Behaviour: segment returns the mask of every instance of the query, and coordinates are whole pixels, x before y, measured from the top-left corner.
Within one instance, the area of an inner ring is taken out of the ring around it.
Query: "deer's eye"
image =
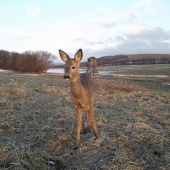
[[[75,67],[72,67],[72,69],[75,69]]]

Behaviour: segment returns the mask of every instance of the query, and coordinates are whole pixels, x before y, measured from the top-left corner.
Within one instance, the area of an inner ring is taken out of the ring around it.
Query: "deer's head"
[[[59,52],[61,59],[65,62],[64,69],[64,79],[68,80],[72,80],[76,79],[79,75],[79,69],[81,58],[82,60],[83,53],[81,49],[79,49],[76,53],[73,59],[69,57],[69,55],[63,51],[61,50],[59,50]]]

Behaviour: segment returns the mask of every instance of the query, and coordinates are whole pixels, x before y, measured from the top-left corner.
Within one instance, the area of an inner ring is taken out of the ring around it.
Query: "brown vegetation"
[[[113,91],[113,90],[118,91],[132,92],[137,91],[144,91],[142,92],[146,91],[145,88],[140,87],[133,83],[125,83],[127,82],[121,79],[119,79],[115,82],[111,81],[109,81],[105,79],[106,80],[96,80],[96,87],[100,89],[100,90]]]
[[[1,50],[0,53],[0,68],[3,69],[13,70],[18,71],[32,73],[42,73],[47,71],[52,63],[53,63],[53,61],[56,57],[50,53],[45,51],[37,51],[35,52],[31,51],[27,51],[23,53],[20,54],[15,52],[10,52]]]

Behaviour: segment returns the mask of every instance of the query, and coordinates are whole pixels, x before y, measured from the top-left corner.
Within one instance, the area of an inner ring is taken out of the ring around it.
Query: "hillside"
[[[165,64],[170,63],[170,54],[130,54],[124,55],[120,54],[122,55],[109,56],[105,56],[98,58],[97,59],[97,64],[98,66],[113,65],[120,65],[137,64]],[[81,67],[86,67],[88,62],[87,61],[85,62],[81,62]],[[63,64],[58,65],[52,66],[55,68],[62,68],[63,66]]]
[[[119,65],[136,64],[163,64],[170,63],[170,54],[129,54],[125,55],[120,55],[110,56],[106,56],[99,58],[97,58],[97,62],[98,66],[109,65]],[[87,62],[82,62],[81,64],[81,68],[82,67],[87,65]]]
[[[119,60],[126,60],[128,57],[128,55],[117,55],[113,56],[106,56],[98,58],[97,59],[97,65],[101,66],[106,65],[114,65],[114,63],[115,63]],[[81,67],[83,67],[87,66],[87,62],[82,62],[81,65]]]
[[[128,55],[130,59],[137,59],[150,58],[160,59],[163,58],[169,58],[170,60],[170,54],[130,54]]]

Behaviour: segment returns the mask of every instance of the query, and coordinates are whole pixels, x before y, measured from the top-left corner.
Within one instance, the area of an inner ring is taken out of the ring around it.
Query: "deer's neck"
[[[82,96],[83,92],[83,87],[81,83],[80,76],[79,76],[75,79],[70,81],[71,88],[71,92],[73,96],[78,97],[79,97],[80,93]]]

